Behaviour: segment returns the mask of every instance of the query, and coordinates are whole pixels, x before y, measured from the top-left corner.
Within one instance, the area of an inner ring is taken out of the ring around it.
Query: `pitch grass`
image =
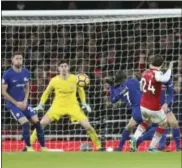
[[[8,153],[2,152],[2,168],[181,168],[181,152],[162,153],[162,152],[158,153],[138,152],[134,153],[124,152],[49,152],[43,153],[39,152],[31,153]]]

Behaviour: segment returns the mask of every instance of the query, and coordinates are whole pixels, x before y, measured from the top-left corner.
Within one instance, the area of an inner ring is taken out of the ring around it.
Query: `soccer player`
[[[42,151],[46,151],[46,149],[44,143],[44,133],[39,121],[36,113],[31,107],[28,103],[29,91],[29,84],[30,74],[28,70],[26,68],[22,67],[23,57],[21,53],[15,52],[11,59],[12,61],[12,67],[5,71],[2,78],[2,94],[4,97],[8,108],[15,119],[21,124],[22,128],[22,135],[25,142],[27,151],[34,151],[30,143],[30,132],[29,134],[30,127],[29,122],[30,120],[33,124],[38,134],[38,139],[42,148]]]
[[[49,84],[43,94],[41,98],[40,103],[35,109],[38,111],[40,110],[44,110],[44,105],[46,102],[51,91],[54,91],[55,95],[53,102],[50,108],[43,118],[42,117],[41,123],[42,127],[44,127],[51,123],[51,122],[58,121],[62,116],[67,115],[71,118],[72,121],[76,121],[80,123],[86,130],[89,136],[95,145],[96,149],[100,150],[101,146],[101,144],[94,129],[90,124],[82,109],[85,109],[89,112],[91,112],[91,110],[90,106],[86,103],[85,92],[83,88],[77,86],[77,76],[69,73],[69,65],[67,61],[65,60],[61,60],[58,65],[59,70],[60,74],[52,78]],[[37,138],[36,131],[35,129],[31,136],[31,144],[33,144],[36,140]],[[78,90],[79,97],[81,101],[82,107],[83,108],[81,109],[78,102],[76,94]]]
[[[142,118],[140,110],[140,102],[141,96],[140,85],[137,79],[133,78],[126,79],[126,74],[121,71],[120,71],[116,73],[115,80],[113,79],[106,79],[106,81],[110,86],[110,94],[112,103],[116,103],[117,101],[121,100],[127,104],[132,110],[132,117],[129,122],[126,126],[122,133],[122,136],[121,136],[119,145],[117,151],[121,151],[122,150],[125,143],[129,138],[130,134],[135,126],[142,123]]]
[[[137,142],[138,138],[145,132],[148,126],[148,124],[153,123],[158,124],[158,127],[157,127],[149,147],[148,151],[156,152],[157,151],[156,146],[159,142],[162,135],[167,127],[167,119],[163,109],[161,109],[161,100],[162,83],[165,83],[169,81],[171,76],[171,72],[173,63],[171,61],[168,69],[164,75],[160,70],[163,64],[163,58],[160,56],[156,56],[151,59],[150,66],[150,68],[143,73],[141,81],[141,88],[143,93],[141,99],[141,104],[140,102],[142,115],[145,124],[147,124],[145,126],[140,124],[134,135],[131,139],[130,142],[131,146],[131,150],[135,151],[136,150]]]
[[[172,103],[173,97],[173,88],[172,79],[171,79],[166,83],[164,83],[162,87],[161,102],[162,108],[164,111],[167,117],[167,121],[168,125],[172,128],[172,132],[173,136],[176,146],[176,150],[179,151],[181,150],[180,145],[180,131],[177,119],[176,118],[172,111],[170,110],[168,106]],[[156,128],[156,126],[153,126],[137,140],[137,145],[138,145],[144,141],[147,140],[151,140],[155,132]],[[168,133],[168,129],[166,129],[159,142],[159,145],[158,149],[161,150],[165,151],[166,141],[166,134]]]

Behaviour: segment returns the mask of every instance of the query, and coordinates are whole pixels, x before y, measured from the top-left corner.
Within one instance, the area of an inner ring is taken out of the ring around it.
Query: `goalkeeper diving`
[[[65,60],[61,60],[58,65],[58,67],[60,74],[52,78],[42,96],[39,105],[34,110],[39,111],[44,110],[44,105],[46,102],[51,92],[54,91],[55,95],[51,106],[40,122],[43,128],[45,127],[52,122],[60,120],[61,116],[67,115],[70,117],[71,121],[76,121],[80,123],[86,130],[88,135],[94,144],[97,150],[101,149],[101,144],[96,133],[94,129],[91,125],[83,110],[86,110],[87,112],[91,112],[91,110],[90,106],[86,103],[86,99],[85,92],[83,88],[84,87],[79,87],[77,84],[77,76],[70,73],[69,70],[69,65],[67,61]],[[37,139],[37,135],[36,130],[34,130],[31,136],[31,144],[35,143]],[[82,108],[80,106],[76,95],[78,91],[78,94],[81,102]]]

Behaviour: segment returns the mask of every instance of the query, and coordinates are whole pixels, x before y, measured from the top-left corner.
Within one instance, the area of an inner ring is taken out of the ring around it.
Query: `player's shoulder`
[[[70,78],[77,78],[77,75],[75,74],[70,73]]]
[[[22,71],[26,73],[27,73],[31,72],[25,67],[22,67]]]
[[[60,79],[59,75],[57,75],[53,77],[49,80],[52,82]]]
[[[9,68],[5,71],[4,71],[3,75],[8,75],[12,73],[13,71],[13,69],[11,68]]]
[[[130,78],[126,81],[129,83],[134,84],[139,84],[139,81],[135,78]]]

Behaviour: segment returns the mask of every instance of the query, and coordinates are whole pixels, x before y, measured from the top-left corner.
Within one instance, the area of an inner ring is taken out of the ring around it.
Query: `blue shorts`
[[[8,107],[11,113],[16,120],[19,120],[20,118],[25,117],[29,120],[30,119],[35,115],[38,115],[36,113],[30,105],[27,105],[27,107],[25,111],[20,110],[19,108],[14,105],[10,105],[12,106]]]
[[[134,106],[136,107],[132,107],[132,116],[135,121],[139,124],[142,122],[143,122],[142,116],[141,113],[140,106]]]

